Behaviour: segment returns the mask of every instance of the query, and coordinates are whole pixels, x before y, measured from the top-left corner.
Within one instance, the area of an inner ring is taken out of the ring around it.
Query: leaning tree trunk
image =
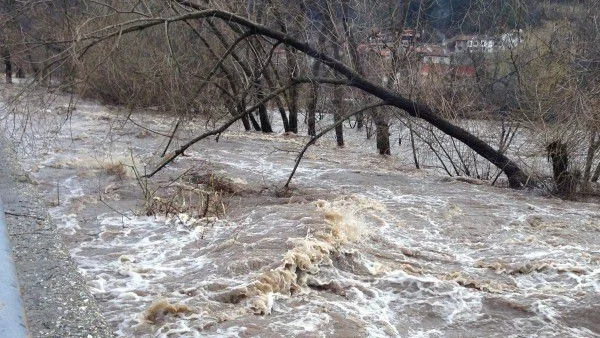
[[[531,178],[514,162],[505,155],[466,130],[443,119],[436,110],[426,105],[406,98],[400,94],[369,81],[341,62],[303,42],[284,33],[251,21],[241,16],[228,12],[216,9],[199,9],[189,2],[174,0],[179,3],[186,4],[195,11],[168,18],[168,22],[174,22],[204,18],[220,19],[225,21],[229,24],[237,24],[251,29],[254,34],[264,36],[293,47],[327,66],[347,79],[346,85],[360,89],[380,99],[388,104],[403,110],[411,116],[422,119],[446,134],[460,141],[472,149],[478,154],[502,170],[507,177],[511,188],[520,188],[532,184]],[[164,18],[144,20],[144,22],[121,27],[113,33],[107,34],[101,39],[93,37],[85,37],[78,40],[82,42],[90,42],[83,48],[88,48],[104,40],[121,35],[139,31],[166,23]]]
[[[257,121],[255,117],[253,112],[251,112],[245,115],[248,116],[248,117],[255,131],[260,131],[262,130],[260,125]]]
[[[245,131],[251,131],[252,127],[251,128],[250,120],[248,114],[242,114],[242,118],[241,118]],[[240,104],[238,104],[236,108],[237,114],[235,115],[245,112],[245,102],[242,100]]]
[[[600,161],[597,165],[593,175],[592,174],[591,181],[593,182],[597,182],[599,180],[600,176]]]

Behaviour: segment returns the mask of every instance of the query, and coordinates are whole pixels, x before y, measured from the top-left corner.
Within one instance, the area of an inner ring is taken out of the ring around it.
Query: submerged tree
[[[146,17],[139,16],[132,20],[90,31],[79,29],[81,35],[77,37],[77,48],[81,55],[100,43],[117,39],[121,37],[148,30],[154,27],[168,27],[181,23],[191,23],[198,24],[199,20],[213,21],[219,19],[225,24],[223,29],[229,34],[237,35],[239,40],[248,36],[264,38],[274,46],[284,44],[312,58],[317,63],[326,66],[334,77],[330,78],[313,77],[292,79],[283,90],[305,83],[321,83],[339,86],[357,88],[391,106],[401,109],[409,115],[426,121],[448,135],[462,142],[499,168],[506,174],[511,187],[520,188],[530,183],[528,175],[523,172],[515,162],[466,130],[446,120],[433,108],[423,103],[412,100],[379,84],[370,81],[337,58],[326,51],[287,34],[275,28],[256,23],[243,16],[210,6],[203,7],[183,1],[173,1],[174,4],[186,7],[189,11],[182,14],[166,15]],[[182,153],[191,145],[206,136],[200,136],[172,153],[168,160],[163,165]],[[218,134],[234,122],[243,117],[247,112],[232,117],[226,124],[209,134]],[[228,60],[236,47],[233,43],[222,58],[218,60],[213,69]],[[279,93],[264,94],[256,105],[260,106],[280,94]]]
[[[444,158],[460,162],[446,168],[447,173],[479,176],[476,170],[471,172],[461,149],[470,149],[473,158],[480,156],[506,175],[511,187],[518,188],[532,184],[532,180],[507,154],[508,147],[516,129],[502,121],[503,134],[498,145],[483,140],[455,122],[464,108],[479,102],[475,109],[485,110],[503,103],[513,112],[512,118],[534,106],[543,107],[547,100],[529,94],[543,92],[528,89],[527,80],[537,62],[527,61],[515,47],[500,53],[498,62],[477,53],[466,53],[464,57],[476,70],[473,78],[466,79],[453,75],[429,79],[418,76],[423,60],[414,48],[405,46],[405,28],[421,34],[423,42],[440,42],[443,34],[470,27],[484,19],[514,29],[531,17],[524,8],[526,1],[519,1],[516,7],[493,2],[502,8],[494,13],[485,12],[484,3],[475,1],[448,1],[453,12],[449,14],[441,2],[320,0],[308,0],[292,4],[284,1],[268,0],[193,1],[175,0],[163,2],[151,0],[128,3],[107,0],[87,3],[85,19],[73,25],[72,36],[52,42],[63,50],[63,61],[72,56],[77,68],[75,78],[78,90],[105,97],[111,102],[133,106],[158,105],[181,116],[173,128],[174,136],[183,118],[209,110],[223,122],[218,127],[191,140],[178,149],[172,150],[151,176],[200,139],[221,133],[238,120],[247,128],[269,132],[272,128],[268,107],[279,113],[285,131],[298,132],[298,116],[304,110],[307,115],[308,133],[314,140],[321,136],[316,125],[320,103],[326,97],[331,103],[332,120],[339,146],[343,144],[343,121],[353,117],[360,128],[364,116],[370,117],[377,127],[377,147],[381,154],[390,154],[389,124],[394,115],[409,128],[413,149],[415,138],[420,138],[445,166]],[[376,54],[360,54],[360,45],[382,31],[391,32]],[[591,148],[583,177],[590,181],[596,178],[595,151]],[[589,144],[597,145],[600,137],[592,133]],[[451,144],[455,152],[444,150],[444,143]],[[575,62],[589,69],[594,67],[588,62]],[[352,94],[352,105],[344,100]],[[458,28],[450,26],[455,23],[463,23]]]

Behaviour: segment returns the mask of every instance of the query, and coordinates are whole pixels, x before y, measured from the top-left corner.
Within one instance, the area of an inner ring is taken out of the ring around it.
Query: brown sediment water
[[[55,106],[65,104],[59,98],[38,121],[30,120],[33,135],[4,126],[24,155],[23,163],[38,186],[65,241],[114,332],[120,337],[247,337],[252,336],[269,337],[598,337],[600,333],[600,216],[598,204],[564,201],[525,192],[448,179],[435,170],[412,170],[408,149],[395,145],[393,157],[382,158],[374,154],[372,142],[352,129],[347,132],[348,147],[337,149],[332,139],[325,139],[309,150],[295,177],[291,193],[279,193],[294,163],[295,155],[307,138],[244,132],[236,127],[222,135],[217,142],[210,138],[194,146],[150,182],[151,186],[166,184],[186,171],[214,174],[233,182],[220,214],[202,219],[192,212],[146,216],[143,210],[144,197],[131,165],[141,172],[155,163],[167,140],[130,124],[119,112],[88,102],[80,102],[68,119]],[[139,122],[168,134],[172,118],[155,113],[131,115]],[[190,122],[174,145],[180,144],[205,128],[205,122]]]

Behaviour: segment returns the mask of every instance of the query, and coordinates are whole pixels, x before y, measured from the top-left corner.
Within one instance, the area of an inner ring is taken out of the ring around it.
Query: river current
[[[149,181],[138,176],[156,166],[167,139],[155,133],[170,134],[174,119],[156,112],[131,114],[85,101],[77,102],[72,112],[65,97],[56,97],[39,113],[3,112],[4,131],[24,158],[22,164],[36,183],[65,242],[117,337],[600,337],[600,209],[598,204],[558,200],[535,192],[493,187],[478,181],[450,178],[433,169],[414,170],[406,143],[394,145],[392,157],[376,156],[373,142],[354,130],[346,130],[347,147],[338,149],[331,138],[321,140],[308,151],[293,180],[291,192],[280,189],[292,169],[296,155],[307,138],[277,133],[270,135],[242,131],[238,125],[219,137],[203,140]],[[179,201],[164,203],[169,196],[152,195],[161,187],[168,190],[178,176],[207,178],[206,174],[226,182],[226,191],[213,197],[211,207],[219,210],[206,218],[191,204],[194,200],[193,179],[179,185]],[[171,150],[211,126],[194,120],[186,122]],[[154,208],[158,202],[178,206],[177,212]]]

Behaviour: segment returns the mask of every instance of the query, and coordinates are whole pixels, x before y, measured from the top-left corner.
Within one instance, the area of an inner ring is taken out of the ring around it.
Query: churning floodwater
[[[280,191],[306,138],[276,134],[244,133],[238,126],[220,136],[218,143],[212,138],[201,141],[154,178],[147,181],[135,176],[155,167],[167,138],[136,126],[141,125],[157,133],[170,134],[174,119],[156,113],[130,114],[88,102],[77,102],[74,112],[65,106],[67,98],[58,97],[44,111],[28,116],[4,113],[4,129],[23,157],[23,165],[38,186],[61,233],[106,318],[118,337],[600,337],[600,210],[598,204],[564,201],[525,191],[517,191],[448,178],[434,170],[412,170],[411,157],[396,144],[392,150],[397,155],[385,158],[375,155],[373,142],[354,130],[346,130],[347,147],[338,150],[330,137],[310,149],[293,180],[291,194]],[[173,184],[175,177],[212,174],[229,181],[229,194],[220,200],[221,213],[203,219],[189,206],[179,213],[159,211],[148,217],[148,202],[167,198],[147,194]],[[211,125],[189,120],[172,147],[178,146]]]

